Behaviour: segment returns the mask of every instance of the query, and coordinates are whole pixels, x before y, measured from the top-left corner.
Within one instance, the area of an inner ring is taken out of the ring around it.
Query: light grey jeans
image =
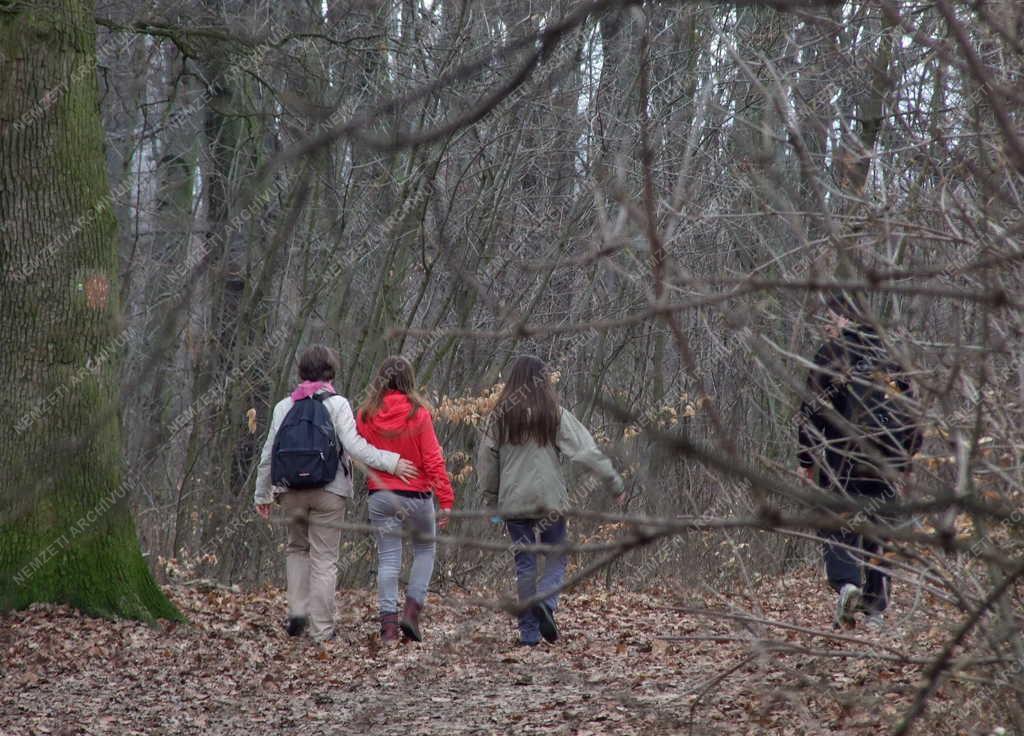
[[[370,494],[368,503],[370,522],[374,529],[378,553],[378,593],[379,609],[381,613],[393,613],[399,610],[398,587],[402,561],[403,545],[403,532],[415,532],[432,537],[435,533],[435,514],[433,498],[419,498],[407,496],[384,490],[378,490]],[[406,595],[420,604],[424,602],[433,570],[436,546],[434,542],[412,538],[413,561]]]

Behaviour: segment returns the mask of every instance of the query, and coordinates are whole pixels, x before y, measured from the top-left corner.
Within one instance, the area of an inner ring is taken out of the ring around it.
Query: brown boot
[[[401,629],[407,638],[417,642],[423,641],[421,635],[419,628],[419,615],[423,605],[412,599],[407,596],[401,622],[400,623]]]
[[[399,640],[399,636],[398,615],[396,611],[389,613],[384,613],[380,614],[381,638],[381,642],[395,642]]]

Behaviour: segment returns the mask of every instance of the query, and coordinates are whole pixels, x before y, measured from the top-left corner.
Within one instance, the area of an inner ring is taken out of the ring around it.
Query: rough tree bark
[[[4,283],[0,293],[0,377],[5,387],[5,421],[0,424],[0,610],[24,607],[36,601],[64,602],[91,614],[145,619],[181,617],[154,582],[140,551],[126,496],[140,485],[136,478],[122,479],[118,406],[118,356],[127,340],[118,315],[116,224],[111,209],[97,99],[94,2],[67,0],[42,6],[29,3],[0,6],[0,161],[3,168],[0,191],[0,270]]]

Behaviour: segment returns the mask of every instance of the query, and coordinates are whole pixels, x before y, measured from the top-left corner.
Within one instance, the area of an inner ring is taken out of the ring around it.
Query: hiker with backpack
[[[817,352],[807,378],[806,396],[798,414],[799,476],[830,492],[844,493],[861,504],[860,518],[873,523],[893,523],[876,510],[893,500],[911,467],[910,459],[921,447],[922,433],[912,418],[913,392],[905,370],[891,358],[877,331],[870,325],[857,299],[842,293],[827,300],[825,333],[829,338]],[[820,531],[828,584],[837,594],[834,624],[838,627],[853,628],[857,612],[866,614],[868,623],[879,624],[890,600],[891,580],[884,561],[884,542],[845,527]]]
[[[376,446],[400,453],[411,460],[418,473],[412,478],[402,478],[386,473],[376,474],[368,480],[370,524],[374,527],[378,553],[378,602],[382,642],[396,642],[399,638],[399,629],[410,640],[421,642],[420,616],[433,570],[436,546],[434,539],[436,528],[445,529],[454,500],[454,492],[447,472],[445,459],[434,429],[430,405],[418,390],[412,364],[403,356],[390,356],[384,360],[357,414],[358,431]],[[413,558],[401,619],[398,612],[399,585],[405,533],[411,533]],[[439,519],[435,517],[434,496],[443,512]]]
[[[334,638],[334,602],[340,539],[346,499],[353,496],[351,457],[375,469],[406,479],[415,477],[415,466],[398,453],[373,447],[357,434],[355,420],[348,400],[336,393],[331,383],[339,372],[339,360],[334,351],[320,344],[307,348],[298,360],[299,385],[274,407],[269,433],[260,456],[254,499],[257,511],[264,519],[268,519],[273,501],[279,502],[287,517],[286,563],[288,611],[287,634],[299,636],[308,628],[312,638],[320,642]]]
[[[548,368],[540,358],[520,355],[512,364],[506,383],[488,420],[479,449],[476,466],[482,497],[488,507],[497,508],[512,541],[517,579],[518,597],[521,605],[542,595],[541,600],[524,608],[518,615],[519,646],[537,646],[541,637],[551,643],[559,638],[555,615],[567,561],[567,554],[561,550],[538,554],[521,546],[537,544],[565,545],[567,537],[567,523],[563,513],[569,508],[570,498],[561,467],[561,458],[566,457],[595,474],[621,505],[625,502],[624,481],[597,446],[592,436],[572,413],[559,405]],[[543,558],[544,568],[538,580],[538,557]]]

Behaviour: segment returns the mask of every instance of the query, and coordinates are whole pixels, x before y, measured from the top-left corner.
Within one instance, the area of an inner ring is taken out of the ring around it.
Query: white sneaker
[[[874,612],[866,614],[864,621],[865,626],[869,627],[875,630],[880,630],[884,627],[886,622],[885,615],[881,612]]]
[[[834,628],[853,628],[856,622],[854,616],[862,599],[862,592],[860,588],[850,583],[843,585],[838,594],[837,605],[834,623]]]

